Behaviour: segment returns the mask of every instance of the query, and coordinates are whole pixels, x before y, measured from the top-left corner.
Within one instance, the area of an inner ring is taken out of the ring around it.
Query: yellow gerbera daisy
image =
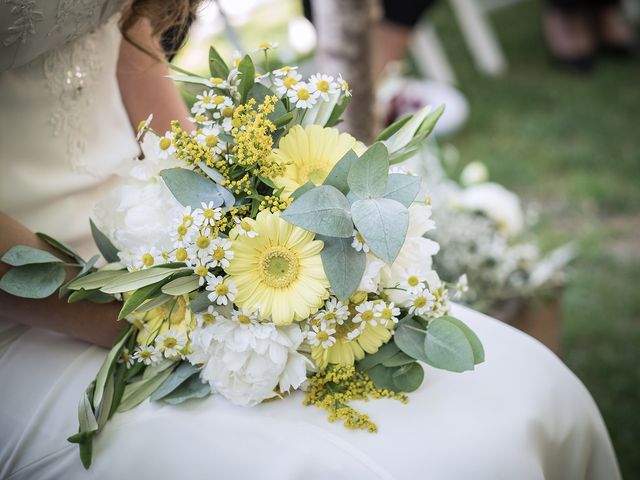
[[[183,295],[160,306],[154,308],[146,312],[134,312],[127,317],[128,321],[138,327],[139,331],[137,338],[137,343],[141,345],[147,345],[152,343],[156,337],[172,329],[188,334],[195,328],[195,317],[188,307],[189,299],[187,296]]]
[[[291,224],[280,218],[280,212],[273,213],[266,209],[258,214],[256,219],[245,219],[258,235],[251,237],[238,235],[235,228],[229,233],[233,243],[234,257],[226,271],[238,290],[235,301],[238,306],[253,311],[259,309],[260,316],[264,319],[271,319],[276,325],[285,325],[308,318],[320,308],[327,297],[329,284],[323,268],[320,254],[324,243],[314,239],[314,234]]]
[[[284,187],[283,196],[288,196],[301,186],[310,181],[317,185],[322,184],[335,164],[352,148],[359,156],[366,150],[365,146],[349,134],[341,133],[336,128],[325,128],[318,125],[311,125],[306,127],[296,126],[291,129],[289,133],[280,140],[279,148],[273,150],[272,154],[280,164],[286,166],[284,174],[273,179],[274,183],[280,187]]]

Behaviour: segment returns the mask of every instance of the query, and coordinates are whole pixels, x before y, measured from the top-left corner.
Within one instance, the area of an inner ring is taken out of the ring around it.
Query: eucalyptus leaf
[[[298,198],[303,194],[312,189],[315,188],[315,184],[311,181],[307,181],[306,183],[296,189],[290,196],[291,200],[295,200]]]
[[[99,271],[88,274],[82,277],[77,278],[70,282],[67,287],[72,290],[92,290],[101,288],[116,278],[128,274],[127,270],[99,270]]]
[[[454,317],[447,316],[443,318],[457,326],[462,331],[469,342],[471,346],[473,354],[474,360],[474,364],[478,364],[484,362],[485,356],[484,349],[482,343],[475,333],[465,323],[458,319]]]
[[[150,397],[150,401],[157,401],[174,391],[178,387],[190,377],[198,373],[199,369],[188,362],[184,361],[178,365],[168,377]]]
[[[349,191],[349,186],[347,180],[349,172],[353,163],[359,156],[350,148],[343,156],[333,167],[327,176],[324,181],[324,185],[330,185],[336,188],[344,194],[346,195]]]
[[[199,275],[188,275],[173,280],[163,285],[161,289],[162,293],[173,296],[178,296],[189,293],[193,291],[198,289],[199,285]]]
[[[217,183],[220,184],[227,179],[216,169],[207,165],[202,161],[198,166],[207,176]]]
[[[427,358],[427,363],[434,367],[455,372],[461,372],[474,369],[474,357],[472,348],[470,343],[461,329],[452,322],[443,317],[431,321],[428,326],[424,347]]]
[[[411,362],[402,366],[392,374],[392,379],[397,391],[409,393],[418,389],[424,380],[424,371],[421,365],[415,362]]]
[[[119,412],[124,412],[129,410],[138,405],[146,399],[168,378],[172,371],[172,369],[168,368],[149,378],[143,378],[136,382],[126,386],[119,406],[117,410]]]
[[[351,205],[351,214],[356,227],[373,253],[388,264],[393,263],[404,243],[408,228],[409,218],[407,207],[394,200],[385,198],[368,199],[358,200]]]
[[[387,181],[389,166],[387,149],[382,143],[377,142],[366,150],[363,154],[352,161],[347,180],[350,190],[361,198],[376,198],[382,196],[385,192],[387,188]]]
[[[377,352],[372,354],[368,354],[356,364],[358,370],[364,371],[369,369],[376,365],[381,364],[385,361],[395,356],[400,351],[393,341],[389,341],[389,342],[381,346]]]
[[[310,190],[299,197],[284,211],[282,218],[291,223],[312,232],[333,237],[351,237],[353,233],[353,225],[349,211],[349,203],[344,195],[334,187],[327,185],[323,185]]]
[[[424,349],[425,338],[426,334],[424,333],[425,327],[415,319],[409,317],[400,321],[394,333],[394,341],[400,350],[413,358],[424,362],[428,362]]]
[[[100,368],[96,377],[92,401],[93,405],[99,405],[102,399],[107,380],[113,369],[119,357],[121,351],[125,343],[134,330],[132,326],[128,325],[123,335],[118,340],[108,353]]]
[[[64,261],[46,251],[25,245],[15,245],[8,250],[2,257],[0,260],[5,263],[12,266],[20,266],[33,264],[54,263],[64,263]]]
[[[342,238],[321,236],[318,238],[324,242],[324,247],[321,252],[321,256],[323,267],[332,288],[340,301],[346,301],[357,288],[364,273],[366,266],[366,256],[364,252],[355,250],[351,245],[352,241],[351,237],[347,238]]]
[[[119,262],[118,251],[117,249],[105,234],[98,229],[94,222],[90,218],[90,226],[92,235],[98,249],[107,262]]]
[[[75,259],[81,264],[83,260],[82,257],[74,250],[70,246],[63,242],[59,241],[44,233],[40,232],[36,232],[36,236],[47,243],[54,248],[59,251]]]
[[[101,289],[104,293],[120,293],[132,291],[161,281],[169,276],[179,273],[185,273],[192,271],[188,268],[179,269],[163,268],[152,268],[150,269],[142,270],[131,272],[121,275],[104,285]]]
[[[395,383],[393,379],[393,374],[398,369],[394,368],[386,367],[380,364],[378,364],[367,370],[366,372],[376,387],[393,391],[398,391]]]
[[[194,375],[190,377],[173,391],[169,394],[163,397],[160,401],[173,405],[178,404],[190,399],[204,398],[212,393],[210,385],[202,382],[198,375]]]
[[[238,66],[238,70],[241,76],[240,85],[237,87],[241,97],[241,103],[245,103],[247,100],[249,92],[255,83],[255,68],[252,60],[249,55],[245,55],[241,60]]]
[[[421,177],[402,174],[390,174],[388,178],[388,182],[386,191],[383,196],[390,199],[396,200],[408,208],[415,199],[421,187]]]
[[[202,204],[212,202],[213,207],[219,207],[224,204],[229,202],[234,203],[236,199],[230,200],[234,197],[228,190],[194,171],[188,169],[176,167],[162,170],[160,175],[171,192],[178,201],[184,206],[190,206],[193,208],[201,208]]]
[[[212,45],[209,50],[209,66],[210,72],[212,77],[218,77],[226,80],[230,72],[228,67],[223,59],[219,54],[215,48]]]
[[[415,359],[412,357],[401,351],[399,351],[393,356],[383,361],[381,365],[388,367],[394,367],[403,366],[407,364],[414,363]]]
[[[0,280],[0,289],[12,295],[24,298],[40,299],[48,297],[52,294],[64,283],[65,275],[64,269],[59,265],[55,263],[42,263],[38,264],[32,264],[15,267],[8,270]]]

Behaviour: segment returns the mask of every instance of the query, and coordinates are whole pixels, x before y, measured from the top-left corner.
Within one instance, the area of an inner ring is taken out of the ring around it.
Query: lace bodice
[[[0,208],[31,228],[61,235],[64,240],[79,243],[88,236],[88,218],[94,204],[115,182],[114,173],[137,153],[137,146],[122,103],[116,79],[116,64],[121,37],[117,24],[120,1],[98,0],[0,0],[0,103],[2,111],[0,118]]]

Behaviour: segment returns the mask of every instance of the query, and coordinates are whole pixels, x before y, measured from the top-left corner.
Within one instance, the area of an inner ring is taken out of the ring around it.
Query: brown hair
[[[144,18],[150,21],[154,37],[159,37],[166,55],[170,57],[179,49],[195,16],[200,0],[132,0],[124,10],[120,23],[120,28],[124,37],[135,46],[151,56],[156,57],[152,53],[131,39],[127,32],[139,21]]]

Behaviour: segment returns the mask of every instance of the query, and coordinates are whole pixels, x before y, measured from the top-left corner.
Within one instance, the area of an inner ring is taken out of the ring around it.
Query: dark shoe
[[[562,68],[582,73],[591,71],[595,64],[595,39],[588,16],[579,11],[574,12],[565,11],[550,7],[544,14],[543,23],[546,46],[550,56],[555,64]]]

